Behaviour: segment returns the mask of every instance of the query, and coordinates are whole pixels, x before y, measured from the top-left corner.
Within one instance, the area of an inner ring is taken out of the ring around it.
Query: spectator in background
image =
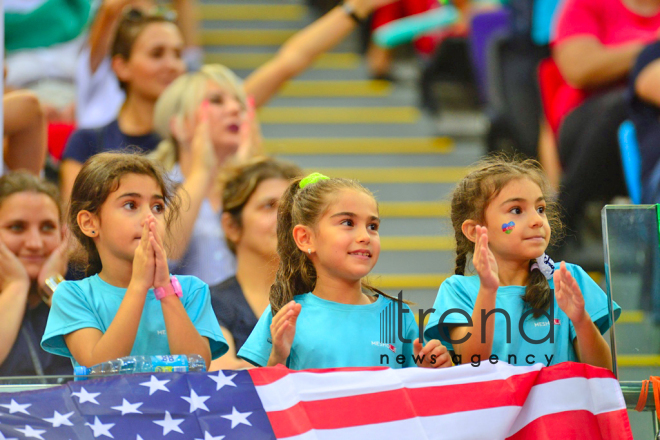
[[[20,90],[7,93],[3,97],[4,143],[3,170],[25,170],[35,175],[39,175],[43,170],[46,154],[46,129],[44,112],[36,95],[32,92],[24,90]]]
[[[238,358],[236,354],[246,340],[269,303],[269,294],[279,262],[277,251],[277,212],[280,199],[291,179],[302,175],[302,170],[294,164],[264,157],[257,157],[227,171],[223,177],[222,206],[222,227],[230,250],[236,257],[236,274],[221,283],[211,287],[211,300],[229,349],[228,353],[212,362],[210,370],[247,368],[252,365]]]
[[[660,26],[660,0],[567,0],[559,17],[552,54],[566,83],[557,91],[561,99],[559,112],[564,115],[559,130],[558,141],[559,155],[563,167],[559,203],[565,211],[567,229],[574,231],[583,214],[586,202],[596,199],[609,199],[617,195],[626,194],[623,178],[617,136],[618,127],[627,117],[624,93],[626,79],[637,57],[646,44],[657,39]]]
[[[213,183],[223,164],[237,152],[240,158],[247,158],[259,152],[258,126],[253,117],[253,109],[265,104],[287,80],[306,70],[320,54],[332,48],[355,29],[356,22],[344,7],[337,7],[290,38],[273,58],[247,77],[243,84],[227,67],[216,65],[203,67],[200,72],[186,74],[178,79],[162,94],[155,108],[154,127],[163,140],[153,155],[172,174],[172,178],[181,182],[182,198],[189,201],[188,209],[184,209],[177,230],[173,235],[178,242],[172,243],[170,257],[174,260],[170,266],[172,273],[194,275],[210,285],[217,284],[234,274],[234,258],[227,248],[220,225],[222,211],[220,194]],[[374,8],[392,0],[347,0],[346,4],[360,18],[366,18]]]
[[[80,129],[74,132],[68,141],[60,168],[61,187],[63,199],[67,201],[75,179],[84,162],[93,155],[104,151],[115,150],[134,145],[147,152],[156,148],[160,139],[153,131],[153,110],[158,97],[173,81],[185,71],[185,65],[181,55],[184,45],[181,33],[168,14],[154,13],[145,13],[138,9],[131,9],[126,11],[119,22],[111,49],[112,67],[119,81],[120,86],[126,93],[126,99],[115,120],[104,126],[91,129]]]
[[[118,81],[112,66],[111,52],[113,41],[119,24],[127,8],[136,8],[147,14],[156,9],[156,2],[152,0],[103,0],[90,29],[89,36],[81,51],[76,68],[77,98],[77,128],[93,128],[106,125],[114,120],[125,99],[125,94]],[[177,13],[169,12],[171,18],[175,16],[184,41],[182,57],[193,71],[200,67],[202,62],[202,52],[197,42],[197,24],[195,10],[196,0],[174,0],[171,5]]]
[[[49,121],[58,121],[73,122],[75,98],[75,71],[76,59],[82,45],[83,35],[89,19],[92,0],[4,0],[5,22],[5,45],[6,55],[5,64],[7,71],[6,85],[9,90],[30,89],[36,93],[43,105],[46,116]]]
[[[66,272],[67,262],[61,224],[62,215],[56,186],[27,173],[15,172],[0,177],[0,376],[33,375],[72,375],[72,367],[68,359],[47,353],[40,348],[40,342],[47,320],[53,288]]]
[[[239,79],[229,69],[219,65],[207,65],[197,72],[188,73],[180,77],[164,91],[155,106],[154,123],[155,131],[163,139],[151,156],[165,168],[172,180],[181,183],[179,190],[184,203],[179,222],[174,227],[178,229],[171,235],[176,242],[171,244],[169,253],[171,273],[178,275],[193,275],[210,285],[216,284],[234,274],[234,259],[225,244],[220,223],[221,203],[220,194],[213,180],[228,160],[237,153],[241,144],[245,150],[249,147],[249,134],[252,130],[245,124],[247,101]]]
[[[660,42],[653,42],[642,51],[635,64],[630,76],[629,91],[629,112],[636,129],[636,133],[641,155],[642,203],[647,204],[660,203]]]
[[[371,23],[371,31],[374,32],[379,28],[401,18],[426,12],[439,7],[438,0],[397,0],[397,1],[381,6],[374,11]],[[367,53],[367,61],[371,75],[375,79],[393,80],[390,72],[391,68],[393,53],[392,49],[385,48],[375,45],[372,41],[369,45]],[[425,35],[418,38],[414,41],[414,47],[417,53],[428,59],[434,51],[439,40],[438,35]]]

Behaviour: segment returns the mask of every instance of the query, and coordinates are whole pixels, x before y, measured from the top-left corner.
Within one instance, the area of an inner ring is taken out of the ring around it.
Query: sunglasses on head
[[[177,13],[172,10],[162,6],[157,6],[147,11],[143,11],[142,9],[134,8],[129,9],[124,15],[124,18],[129,21],[135,22],[139,22],[143,21],[147,19],[158,18],[166,20],[166,21],[175,22],[177,18]]]

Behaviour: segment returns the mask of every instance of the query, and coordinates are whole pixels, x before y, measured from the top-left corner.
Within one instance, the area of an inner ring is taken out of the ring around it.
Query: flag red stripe
[[[328,373],[345,372],[379,371],[390,369],[388,367],[352,367],[323,369],[311,369],[298,371],[289,369],[282,366],[277,366],[275,367],[267,367],[252,369],[248,370],[255,386],[268,385],[281,379],[290,374],[309,373],[324,374]]]
[[[550,368],[544,368],[540,370],[536,383],[537,384],[547,383],[552,381],[574,377],[583,377],[588,379],[597,378],[615,378],[614,374],[608,369],[596,367],[581,363],[571,362],[565,362],[553,366]]]
[[[559,440],[572,439],[591,439],[616,440],[633,439],[626,410],[623,409],[595,415],[586,410],[569,411],[551,414],[536,419],[506,440],[546,440],[555,439]]]
[[[434,416],[448,414],[460,411],[467,411],[505,406],[522,406],[537,377],[537,371],[526,374],[512,376],[504,380],[420,388],[403,388],[395,390],[330,399],[311,401],[302,401],[286,410],[280,411],[269,411],[268,416],[277,439],[301,434],[313,429],[337,429],[346,427],[388,422],[407,419],[417,416]]]

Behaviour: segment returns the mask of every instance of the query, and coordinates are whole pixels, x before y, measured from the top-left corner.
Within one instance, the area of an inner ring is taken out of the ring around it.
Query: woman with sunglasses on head
[[[167,14],[157,13],[146,13],[139,9],[129,9],[124,12],[119,21],[111,47],[111,67],[119,82],[119,86],[126,94],[126,98],[115,120],[102,127],[75,130],[67,144],[60,168],[61,187],[63,199],[67,201],[75,179],[84,162],[93,155],[105,151],[120,149],[130,146],[136,146],[145,153],[155,149],[160,139],[153,131],[153,109],[156,101],[166,87],[185,71],[185,64],[181,56],[184,45],[183,38],[172,17]],[[103,86],[94,89],[103,94]]]
[[[89,34],[78,59],[77,72],[77,108],[76,120],[78,128],[92,128],[106,125],[114,119],[125,98],[112,67],[110,52],[117,27],[125,12],[130,9],[134,10],[133,14],[139,20],[141,15],[162,15],[171,20],[175,20],[183,37],[184,45],[182,55],[189,68],[195,70],[201,65],[201,48],[197,46],[197,20],[195,12],[196,0],[173,0],[171,4],[172,10],[156,6],[155,0],[103,0],[99,6],[94,20],[90,27]]]

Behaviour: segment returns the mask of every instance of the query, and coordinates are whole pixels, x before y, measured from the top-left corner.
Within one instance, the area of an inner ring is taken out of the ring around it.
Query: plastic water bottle
[[[78,376],[120,374],[146,373],[163,372],[206,372],[206,365],[204,359],[199,354],[192,354],[190,355],[166,355],[144,356],[128,356],[105,362],[89,367],[79,366],[74,368],[74,374]]]

